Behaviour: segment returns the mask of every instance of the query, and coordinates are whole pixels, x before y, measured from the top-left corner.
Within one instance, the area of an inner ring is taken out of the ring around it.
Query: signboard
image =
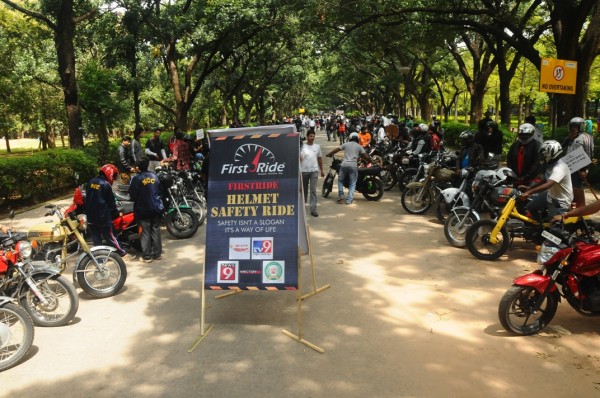
[[[200,129],[196,130],[196,139],[199,140],[204,139],[205,137],[204,133],[204,129]]]
[[[548,58],[543,58],[541,63],[540,78],[540,91],[547,92],[565,94],[576,94],[577,61],[572,61]]]
[[[582,146],[579,146],[578,148],[569,153],[562,157],[562,160],[566,163],[569,168],[570,172],[573,173],[585,167],[591,163],[591,160],[587,154]]]
[[[259,290],[292,290],[298,288],[298,248],[307,246],[304,219],[304,209],[299,180],[299,137],[294,125],[280,126],[217,130],[209,131],[211,148],[209,174],[208,203],[205,260],[205,289],[216,290],[226,289]],[[304,235],[299,235],[299,231],[304,231]]]

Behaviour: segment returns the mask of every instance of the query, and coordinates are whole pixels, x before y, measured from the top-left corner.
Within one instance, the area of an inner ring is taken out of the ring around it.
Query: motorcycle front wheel
[[[199,225],[203,224],[206,218],[206,209],[202,203],[198,200],[196,198],[190,197],[185,198],[187,199],[189,205],[192,210],[196,215],[197,216]]]
[[[424,189],[423,187],[411,187],[413,188],[408,188],[402,193],[401,200],[402,207],[410,214],[422,214],[426,212],[431,206],[433,202],[433,199],[431,195],[431,191],[427,189],[423,192],[420,199],[418,198],[420,191]]]
[[[26,311],[21,307],[15,304],[8,303],[0,307],[0,372],[18,364],[27,353],[32,346],[34,335],[34,327],[32,319]]]
[[[322,188],[322,193],[321,193],[323,198],[327,198],[331,192],[333,187],[334,177],[331,173],[328,173],[323,183]]]
[[[498,310],[498,314],[500,322],[504,329],[512,333],[519,335],[531,335],[537,333],[550,323],[556,313],[558,302],[556,294],[551,293],[546,296],[537,310],[532,309],[543,296],[536,289],[530,286],[524,286],[514,285],[508,289],[501,299]]]
[[[509,247],[510,243],[509,235],[505,226],[500,230],[500,234],[495,238],[499,241],[495,244],[490,242],[490,235],[496,224],[495,220],[486,219],[475,222],[467,231],[465,238],[467,247],[470,253],[477,258],[488,261],[493,261],[505,254]]]
[[[463,206],[462,198],[455,201],[454,197],[450,204],[444,200],[444,196],[440,193],[439,193],[436,198],[434,206],[436,217],[440,222],[445,223],[446,219],[451,212],[452,208],[456,206]]]
[[[118,293],[125,284],[127,276],[127,268],[125,262],[116,252],[107,250],[99,250],[94,252],[94,256],[100,266],[97,266],[89,255],[83,258],[76,268],[76,278],[78,283],[84,291],[94,298],[104,298],[112,296]]]
[[[459,209],[451,212],[446,219],[444,226],[444,233],[449,243],[456,247],[465,247],[466,243],[466,232],[478,219],[472,212],[465,209]]]
[[[361,187],[361,192],[366,199],[370,201],[377,201],[382,197],[384,193],[384,189],[382,181],[378,178],[374,176],[368,176],[363,179]]]
[[[167,230],[174,238],[181,239],[185,239],[189,238],[195,234],[199,227],[198,219],[192,209],[182,208],[178,210],[174,210],[166,216],[165,222],[166,224]]]
[[[31,277],[37,288],[47,303],[44,303],[38,298],[27,284],[24,285],[24,291],[22,291],[19,300],[20,305],[29,313],[35,325],[39,326],[48,327],[64,326],[72,320],[77,312],[79,304],[79,298],[75,288],[72,283],[62,276],[57,275],[49,277],[48,274],[36,274]]]

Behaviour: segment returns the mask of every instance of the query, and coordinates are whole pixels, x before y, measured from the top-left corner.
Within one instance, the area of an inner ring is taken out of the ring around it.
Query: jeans
[[[162,245],[160,231],[160,215],[150,217],[142,218],[136,218],[141,231],[141,242],[143,257],[145,259],[159,258],[162,253]]]
[[[526,206],[527,210],[531,211],[532,218],[541,222],[547,221],[542,216],[545,210],[548,210],[548,217],[550,218],[556,215],[559,215],[568,211],[570,206],[564,206],[558,203],[549,202],[547,198],[547,192],[545,192],[540,194],[536,197],[531,200]]]
[[[346,203],[352,203],[358,177],[358,171],[357,167],[347,166],[341,166],[339,171],[338,180],[338,198],[344,198],[344,193],[343,189],[344,187],[343,182],[347,175],[349,179],[348,190],[348,195],[346,198]]]
[[[317,209],[317,192],[318,170],[313,172],[302,172],[302,181],[303,185],[304,199],[305,203],[308,203],[308,189],[310,183],[310,212],[315,213]]]
[[[123,256],[127,254],[125,250],[123,249],[114,235],[113,230],[112,224],[100,225],[90,223],[88,226],[91,233],[94,246],[99,246],[103,244],[102,237],[106,240],[107,244],[111,246],[116,248],[120,256]]]

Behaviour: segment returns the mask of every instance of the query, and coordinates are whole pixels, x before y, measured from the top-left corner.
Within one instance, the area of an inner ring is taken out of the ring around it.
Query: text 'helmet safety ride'
[[[112,164],[107,164],[103,166],[102,166],[100,170],[104,175],[107,181],[112,185],[113,182],[118,174],[118,169]]]
[[[548,140],[543,143],[539,150],[540,159],[543,163],[547,163],[551,161],[556,159],[562,155],[562,147],[560,143],[554,140]]]

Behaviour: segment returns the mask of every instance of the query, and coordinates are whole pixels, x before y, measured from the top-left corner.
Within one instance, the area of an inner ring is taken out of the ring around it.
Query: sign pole
[[[311,242],[310,235],[310,230],[307,224],[306,226],[307,238],[309,252],[310,264],[312,276],[313,287],[313,291],[301,297],[302,300],[313,296],[331,287],[332,286],[328,284],[323,286],[317,289],[316,282],[316,276],[313,259]]]
[[[203,339],[210,331],[213,328],[214,324],[210,324],[205,331],[205,303],[206,299],[204,286],[205,272],[205,263],[204,261],[202,267],[201,288],[201,304],[200,329],[201,333],[196,340],[192,346],[188,349],[188,353],[193,352]]]

